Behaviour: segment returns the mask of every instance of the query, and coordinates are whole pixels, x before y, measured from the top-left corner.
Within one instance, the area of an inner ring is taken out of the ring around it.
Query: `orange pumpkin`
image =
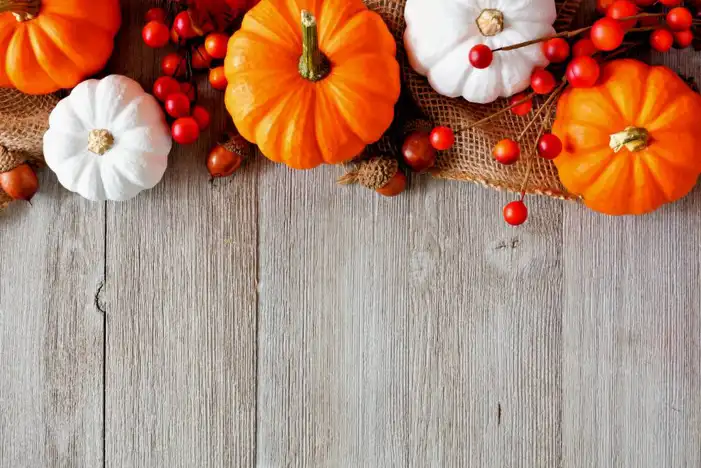
[[[347,161],[358,155],[366,145],[377,141],[390,126],[400,91],[399,66],[395,58],[396,46],[391,34],[379,15],[367,9],[361,0],[267,0],[261,2],[246,15],[241,28],[230,40],[225,65],[225,70],[229,85],[226,92],[226,106],[242,136],[258,145],[264,155],[275,162],[282,162],[296,169],[311,169],[323,163],[334,164]]]
[[[27,94],[46,94],[62,88],[71,88],[104,67],[113,50],[113,39],[120,26],[119,0],[0,0],[0,87],[14,87]]]
[[[564,151],[555,161],[561,181],[570,192],[581,195],[585,204],[593,210],[612,215],[644,214],[655,210],[664,204],[678,200],[688,194],[695,185],[701,170],[701,96],[691,90],[682,79],[665,67],[647,65],[635,60],[618,60],[608,63],[603,68],[599,86],[591,88],[568,89],[560,98],[553,132],[563,141]]]

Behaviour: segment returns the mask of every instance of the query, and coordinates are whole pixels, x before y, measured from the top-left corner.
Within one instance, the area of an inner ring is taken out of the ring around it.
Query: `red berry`
[[[545,159],[552,160],[558,157],[561,153],[563,149],[563,145],[560,139],[554,134],[547,133],[543,134],[539,140],[537,149],[540,156]]]
[[[586,88],[594,86],[598,80],[600,73],[600,67],[597,61],[588,56],[581,56],[573,59],[569,64],[566,71],[566,77],[571,86],[577,88]]]
[[[175,16],[173,25],[173,29],[181,39],[190,39],[195,37],[198,35],[193,26],[192,19],[187,11],[184,11]]]
[[[205,130],[209,125],[211,120],[209,112],[205,108],[198,105],[193,108],[192,112],[192,116],[198,124],[200,130]]]
[[[162,76],[157,79],[154,84],[153,89],[153,94],[156,98],[162,102],[165,102],[167,97],[171,94],[175,93],[180,92],[181,88],[180,84],[173,78],[168,76]]]
[[[675,45],[680,48],[685,48],[690,47],[694,39],[694,35],[691,30],[686,30],[682,31],[674,32],[673,34],[675,41]]]
[[[142,29],[142,37],[145,44],[152,48],[160,48],[165,46],[169,40],[169,30],[163,23],[156,21],[151,21]]]
[[[518,143],[510,139],[503,139],[493,148],[493,157],[500,163],[506,165],[511,165],[515,163],[519,160],[521,151]]]
[[[180,92],[170,94],[166,99],[165,104],[165,110],[171,117],[176,118],[186,117],[186,116],[190,115],[190,100],[184,93]]]
[[[566,61],[570,54],[570,46],[568,42],[561,38],[553,38],[544,42],[542,48],[545,56],[551,63],[560,63]]]
[[[608,7],[612,4],[614,0],[597,0],[596,5],[598,12],[602,14],[603,15],[605,15],[608,9]]]
[[[528,98],[526,101],[510,109],[513,113],[519,116],[524,116],[528,114],[532,110],[533,104],[532,98]],[[527,97],[527,93],[520,93],[510,98],[509,102],[510,106],[522,101]]]
[[[504,207],[503,214],[505,221],[509,224],[513,226],[519,226],[523,224],[527,221],[528,217],[528,209],[523,201],[515,201],[508,204]]]
[[[622,23],[614,19],[607,17],[597,20],[593,25],[590,33],[590,37],[597,49],[604,51],[611,51],[617,48],[622,44],[625,34],[625,33]]]
[[[671,32],[665,29],[658,29],[653,31],[650,37],[650,46],[659,52],[666,52],[670,50],[672,46],[674,41],[674,37]]]
[[[638,6],[632,0],[615,0],[609,7],[606,13],[606,15],[610,18],[618,20],[622,18],[634,16],[638,14],[639,10]],[[635,26],[637,20],[628,20],[622,23],[623,28],[627,31]]]
[[[196,99],[197,90],[195,85],[193,83],[189,82],[182,82],[184,83],[180,83],[180,91],[186,95],[189,99],[193,103]]]
[[[162,60],[161,65],[162,73],[167,76],[183,76],[186,71],[186,63],[184,58],[180,55],[176,53],[172,53],[165,56]]]
[[[483,44],[478,44],[471,49],[469,55],[469,60],[473,67],[480,69],[484,69],[488,68],[491,64],[493,60],[493,53],[491,49],[487,46]]]
[[[228,82],[224,71],[224,67],[220,66],[210,70],[209,79],[211,85],[214,89],[223,91],[227,88]]]
[[[536,67],[533,72],[531,78],[531,86],[536,93],[542,95],[551,93],[556,86],[556,82],[554,76],[548,71],[540,67]]]
[[[430,136],[430,140],[431,144],[436,150],[443,151],[448,150],[454,145],[455,141],[455,136],[453,132],[450,128],[446,127],[437,127],[432,130]]]
[[[186,41],[183,37],[182,39],[173,27],[170,31],[171,42],[177,45],[183,45]]]
[[[171,131],[174,141],[182,145],[186,145],[191,144],[197,141],[200,135],[199,125],[195,119],[191,117],[184,117],[176,120],[172,125]]]
[[[687,8],[681,7],[676,7],[669,11],[666,17],[667,25],[674,31],[681,31],[688,30],[692,27],[693,18],[691,12]]]
[[[587,56],[591,56],[598,52],[596,47],[590,38],[583,38],[575,43],[572,49],[572,53],[573,57]]]
[[[226,57],[229,38],[226,34],[218,33],[212,33],[207,36],[204,45],[206,50],[212,58],[217,59],[223,59]]]
[[[147,23],[153,21],[162,22],[160,23],[165,23],[167,15],[165,10],[162,8],[152,8],[147,11],[145,16],[145,20]]]
[[[193,68],[197,70],[207,69],[211,66],[212,58],[206,50],[203,44],[192,51],[192,56],[191,63]]]

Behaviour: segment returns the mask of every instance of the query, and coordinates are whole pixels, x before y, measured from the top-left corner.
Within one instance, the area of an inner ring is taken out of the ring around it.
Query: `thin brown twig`
[[[528,159],[526,173],[520,191],[522,195],[520,200],[524,199],[526,187],[529,181],[533,171],[535,155],[538,143],[548,126],[549,122],[548,116],[557,101],[557,97],[562,94],[567,83],[565,80],[551,95],[547,101],[543,104],[539,110],[545,109],[545,113],[542,113],[541,126],[538,137],[534,141],[530,149],[530,156]],[[533,120],[534,122],[537,118],[537,115]]]
[[[550,39],[561,38],[571,38],[590,30],[594,25],[592,25],[571,31],[567,31],[553,35],[543,37],[504,47],[493,49],[492,52],[509,51],[514,50],[550,40]],[[663,13],[643,13],[636,15],[617,19],[622,22],[637,19],[652,17],[660,17],[666,15]],[[629,32],[636,32],[647,29],[644,28],[630,29]]]
[[[489,121],[507,112],[512,109],[521,105],[527,102],[533,98],[537,94],[534,92],[532,92],[522,99],[484,118],[476,122],[471,124],[466,127],[455,131],[456,134],[469,130]]]
[[[557,95],[564,89],[567,84],[567,80],[563,80],[563,81],[548,97],[544,104],[540,106],[538,110],[528,124],[523,130],[517,138],[516,141],[520,141],[530,128],[533,126],[545,109],[547,107],[552,103]]]

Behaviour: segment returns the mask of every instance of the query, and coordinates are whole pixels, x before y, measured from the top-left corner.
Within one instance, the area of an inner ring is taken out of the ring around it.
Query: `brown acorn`
[[[39,186],[38,179],[34,171],[27,163],[20,165],[9,171],[0,173],[0,188],[10,197],[14,200],[21,200],[30,201],[38,190]]]
[[[405,174],[400,170],[398,161],[394,159],[388,158],[375,157],[365,161],[360,162],[355,170],[348,173],[338,179],[338,183],[342,185],[360,184],[379,193],[384,196],[391,197],[398,195],[406,190],[407,180]]]
[[[207,159],[207,167],[210,174],[213,178],[229,177],[241,167],[242,163],[252,155],[253,151],[253,146],[241,136],[236,134],[232,134],[227,137],[227,141],[214,147],[210,152]]]

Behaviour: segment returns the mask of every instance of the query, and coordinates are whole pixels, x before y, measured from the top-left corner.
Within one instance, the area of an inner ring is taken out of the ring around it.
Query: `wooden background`
[[[15,204],[0,220],[0,466],[5,467],[508,467],[701,467],[701,191],[648,217],[613,219],[591,213],[580,206],[541,198],[531,198],[532,220],[522,229],[507,228],[498,213],[511,196],[464,184],[418,178],[405,196],[388,201],[361,189],[339,189],[333,182],[339,167],[301,174],[258,160],[231,178],[210,185],[202,159],[222,127],[216,128],[196,147],[176,150],[162,185],[124,204],[93,204],[65,191],[47,170],[41,176],[42,190],[32,206]],[[148,2],[123,0],[124,26],[110,71],[129,74],[149,87],[158,71],[158,54],[143,47],[138,34]],[[673,53],[666,62],[682,73],[699,75],[701,60],[690,53]],[[221,94],[205,94],[217,122],[225,122]]]

